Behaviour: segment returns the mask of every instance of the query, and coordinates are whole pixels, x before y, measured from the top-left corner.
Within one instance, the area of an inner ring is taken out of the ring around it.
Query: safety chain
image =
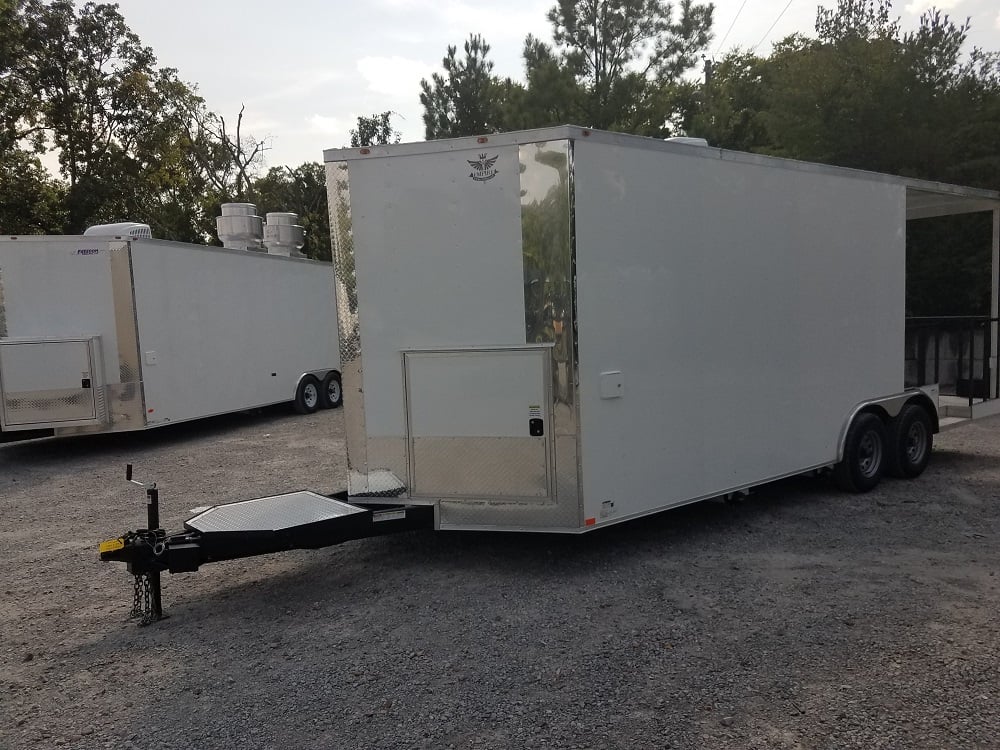
[[[153,611],[150,572],[134,574],[134,584],[133,605],[128,617],[139,620],[139,625],[148,625],[157,619]]]
[[[138,619],[141,626],[147,625],[158,620],[163,617],[162,611],[157,611],[159,607],[154,607],[157,597],[154,591],[158,586],[158,582],[154,582],[154,576],[159,576],[159,571],[147,571],[134,573],[133,603],[129,618]],[[161,530],[150,531],[143,529],[135,531],[130,531],[123,535],[122,540],[126,546],[143,545],[148,546],[155,558],[162,554],[165,548],[165,533]]]

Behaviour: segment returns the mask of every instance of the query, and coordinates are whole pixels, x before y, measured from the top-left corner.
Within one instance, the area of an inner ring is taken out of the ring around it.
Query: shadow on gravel
[[[285,403],[259,409],[223,415],[132,432],[42,438],[28,441],[0,444],[0,463],[7,461],[42,463],[55,460],[62,461],[71,458],[86,458],[124,451],[139,452],[155,449],[167,444],[176,445],[213,436],[221,436],[228,432],[257,424],[264,425],[277,418],[283,418],[291,414],[291,407]]]
[[[935,447],[933,451],[931,462],[928,468],[935,471],[943,469],[952,470],[963,465],[967,465],[973,463],[982,457],[968,452],[951,449],[942,449]]]

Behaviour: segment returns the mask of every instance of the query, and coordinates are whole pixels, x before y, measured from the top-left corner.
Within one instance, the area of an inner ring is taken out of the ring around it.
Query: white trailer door
[[[2,409],[3,427],[35,427],[95,423],[100,419],[98,395],[103,384],[95,375],[96,339],[83,340],[24,341],[7,341],[0,344],[0,384],[3,396]]]
[[[546,501],[552,497],[550,475],[550,393],[549,346],[484,350],[414,351],[404,352],[411,497]]]

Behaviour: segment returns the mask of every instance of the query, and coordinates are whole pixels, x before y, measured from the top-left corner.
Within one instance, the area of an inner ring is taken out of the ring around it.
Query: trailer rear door
[[[544,501],[551,498],[550,384],[549,345],[517,348],[404,352],[411,489],[412,497],[490,499]]]

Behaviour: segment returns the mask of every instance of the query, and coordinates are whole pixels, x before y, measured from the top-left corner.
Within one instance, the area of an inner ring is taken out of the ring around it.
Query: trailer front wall
[[[148,424],[157,425],[291,401],[301,374],[339,368],[332,268],[327,264],[266,254],[159,241],[132,241],[135,298]]]
[[[563,140],[547,144],[481,146],[388,158],[370,157],[326,164],[341,301],[339,315],[345,375],[345,409],[351,496],[399,495],[439,503],[441,528],[577,528],[580,524],[572,366],[569,142]],[[543,421],[543,435],[528,434],[533,417]],[[512,383],[513,371],[532,374]],[[431,378],[430,362],[442,370]]]
[[[41,340],[98,338],[104,383],[94,382],[95,396],[107,405],[107,423],[74,427],[58,426],[66,423],[52,410],[51,426],[57,426],[60,434],[141,428],[144,424],[136,341],[128,243],[90,237],[24,237],[0,241],[0,338]],[[46,374],[38,373],[39,389],[46,378]],[[80,378],[76,370],[71,376]]]
[[[118,369],[113,285],[110,269],[111,248],[106,240],[75,237],[66,239],[46,238],[30,238],[0,241],[0,301],[2,305],[0,338],[82,338],[98,335],[102,338],[106,372],[116,373]]]
[[[585,516],[601,523],[641,514],[835,462],[841,428],[857,403],[903,390],[905,204],[904,187],[862,177],[816,174],[808,169],[732,161],[690,146],[647,150],[576,140],[575,174],[582,476]]]

